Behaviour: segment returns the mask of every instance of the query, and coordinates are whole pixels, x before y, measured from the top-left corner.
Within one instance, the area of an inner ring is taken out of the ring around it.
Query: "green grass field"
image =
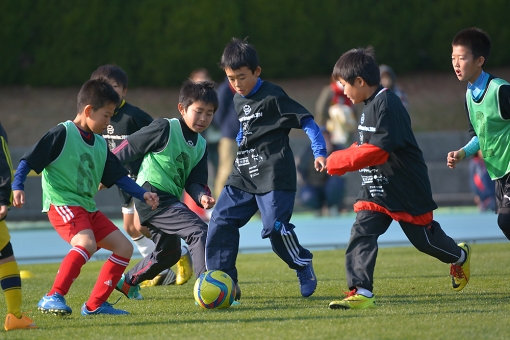
[[[40,329],[23,331],[0,332],[0,339],[244,339],[487,339],[508,339],[510,335],[510,269],[509,263],[510,248],[508,243],[496,244],[476,244],[472,246],[471,281],[462,292],[456,292],[451,289],[448,266],[409,247],[385,248],[380,249],[375,276],[375,291],[378,308],[369,310],[328,310],[328,303],[343,296],[342,291],[346,290],[344,263],[344,250],[314,252],[314,265],[318,280],[318,288],[311,298],[301,298],[296,276],[275,254],[241,254],[238,259],[238,266],[242,296],[241,305],[222,310],[204,310],[196,306],[193,299],[193,279],[182,286],[151,287],[142,289],[144,301],[131,301],[123,297],[115,306],[132,312],[127,316],[104,316],[82,317],[79,312],[93,285],[102,262],[88,262],[66,298],[73,311],[71,316],[63,318],[38,313],[36,304],[52,285],[59,264],[20,265],[20,270],[30,270],[35,277],[23,281],[23,308],[36,322]],[[115,290],[109,300],[113,302],[121,295]],[[0,302],[4,306],[2,294]]]

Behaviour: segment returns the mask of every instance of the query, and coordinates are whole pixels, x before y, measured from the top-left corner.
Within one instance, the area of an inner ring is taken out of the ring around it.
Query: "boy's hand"
[[[326,161],[326,157],[321,156],[317,158],[316,158],[314,162],[314,166],[316,170],[316,171],[323,172],[327,170],[327,165],[326,167],[327,162]]]
[[[200,202],[205,209],[209,209],[213,207],[214,207],[215,203],[216,203],[214,198],[210,196],[204,195],[202,195],[200,199]]]
[[[25,195],[23,190],[13,190],[13,201],[12,205],[15,207],[19,208],[23,207],[23,206],[25,202]]]
[[[453,151],[449,152],[447,156],[447,166],[452,169],[454,169],[457,163],[458,163],[463,159],[465,158],[466,154],[464,149],[459,149],[461,150]]]
[[[98,187],[98,191],[99,191],[106,188],[106,186],[101,183],[100,183]]]
[[[8,207],[5,205],[1,205],[0,208],[0,221],[4,219],[7,215],[8,211]]]
[[[159,203],[159,198],[156,193],[149,192],[145,192],[143,198],[144,196],[145,201],[148,205],[152,207],[152,210],[154,210],[158,207]]]

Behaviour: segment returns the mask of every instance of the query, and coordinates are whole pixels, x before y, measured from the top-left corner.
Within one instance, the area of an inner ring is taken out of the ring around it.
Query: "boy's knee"
[[[498,225],[506,237],[510,240],[510,209],[506,208],[503,210],[502,208],[498,216]]]

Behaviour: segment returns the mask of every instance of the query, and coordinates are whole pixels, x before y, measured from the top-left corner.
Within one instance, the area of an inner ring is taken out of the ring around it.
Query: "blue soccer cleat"
[[[316,288],[317,284],[317,280],[313,268],[311,260],[309,264],[296,271],[299,282],[302,297],[307,297],[311,296],[314,292]]]
[[[66,305],[66,301],[64,297],[56,292],[52,295],[46,295],[40,300],[38,304],[38,308],[42,313],[51,314],[62,316],[64,315],[68,315],[72,313],[72,309]]]
[[[125,315],[130,314],[129,312],[122,310],[113,308],[112,304],[111,304],[107,302],[103,302],[100,307],[93,311],[89,311],[86,306],[86,303],[84,303],[81,309],[81,315],[83,316],[96,315],[102,314],[113,315]]]

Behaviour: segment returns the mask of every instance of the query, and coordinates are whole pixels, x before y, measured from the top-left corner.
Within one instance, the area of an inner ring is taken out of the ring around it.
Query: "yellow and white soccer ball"
[[[235,299],[236,287],[230,276],[224,272],[219,270],[209,270],[201,275],[196,281],[194,287],[194,296],[195,300],[199,306],[205,309],[214,309],[229,308]]]

